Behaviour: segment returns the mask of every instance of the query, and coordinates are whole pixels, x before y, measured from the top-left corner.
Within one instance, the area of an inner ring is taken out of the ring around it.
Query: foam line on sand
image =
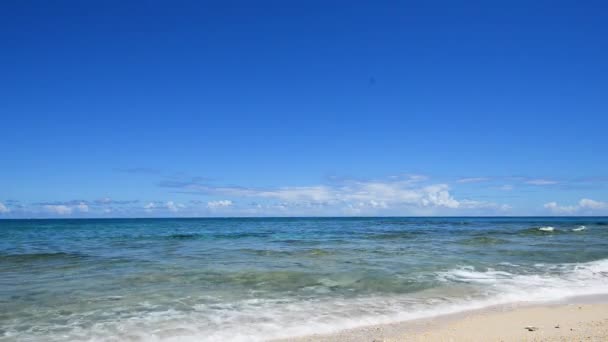
[[[331,334],[315,335],[286,339],[281,341],[297,342],[320,341],[328,342],[389,341],[608,341],[608,302],[605,297],[592,296],[572,298],[567,301],[539,304],[521,303],[499,306],[424,319],[387,324],[368,326],[341,331]]]

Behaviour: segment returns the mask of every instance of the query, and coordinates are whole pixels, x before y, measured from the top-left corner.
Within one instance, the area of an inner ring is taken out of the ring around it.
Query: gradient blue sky
[[[190,1],[3,1],[0,5],[0,161],[0,217],[71,217],[356,215],[608,215],[608,1]]]

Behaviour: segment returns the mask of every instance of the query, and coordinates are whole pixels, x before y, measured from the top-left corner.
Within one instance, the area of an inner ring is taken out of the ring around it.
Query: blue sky
[[[355,2],[300,1],[175,1],[7,1],[0,3],[0,94],[0,217],[285,216],[322,215],[608,215],[608,3],[600,1],[377,1]]]

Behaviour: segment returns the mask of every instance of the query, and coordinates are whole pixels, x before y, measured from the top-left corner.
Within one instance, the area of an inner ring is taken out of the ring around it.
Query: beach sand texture
[[[324,335],[314,335],[298,338],[283,340],[291,342],[326,341],[324,342],[392,341],[608,341],[608,304],[562,304],[528,307],[500,307],[473,311],[466,313],[445,316],[433,319],[427,319],[383,325],[377,325],[347,330],[332,334]]]

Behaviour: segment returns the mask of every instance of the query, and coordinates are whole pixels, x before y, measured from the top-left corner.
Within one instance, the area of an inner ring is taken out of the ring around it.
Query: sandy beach
[[[333,334],[317,335],[281,340],[282,342],[331,341],[455,341],[608,341],[608,304],[604,297],[582,297],[566,302],[537,305],[523,303],[496,307],[425,319],[381,325],[375,325],[341,331]]]

